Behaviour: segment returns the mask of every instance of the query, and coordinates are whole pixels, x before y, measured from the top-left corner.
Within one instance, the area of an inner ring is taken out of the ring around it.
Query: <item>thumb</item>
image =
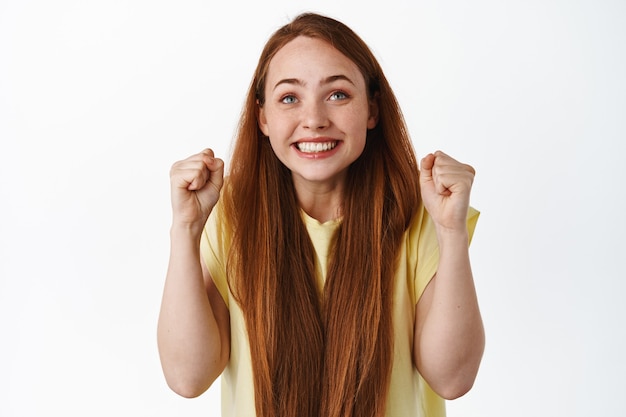
[[[420,182],[423,183],[430,181],[432,181],[432,170],[435,161],[435,157],[432,153],[428,153],[421,161],[420,166]]]
[[[211,173],[209,180],[210,183],[219,191],[222,187],[224,180],[224,163],[222,159],[216,158],[211,158],[207,165],[207,166]]]

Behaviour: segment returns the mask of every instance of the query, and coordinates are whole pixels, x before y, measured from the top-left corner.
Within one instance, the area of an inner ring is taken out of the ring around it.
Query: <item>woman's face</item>
[[[296,186],[300,183],[341,184],[344,180],[347,167],[360,156],[365,146],[367,130],[376,127],[378,110],[374,101],[369,100],[364,78],[357,66],[348,58],[326,42],[318,39],[301,36],[288,43],[278,51],[269,64],[265,88],[265,102],[259,113],[259,126],[263,133],[267,136],[276,155],[292,172]]]

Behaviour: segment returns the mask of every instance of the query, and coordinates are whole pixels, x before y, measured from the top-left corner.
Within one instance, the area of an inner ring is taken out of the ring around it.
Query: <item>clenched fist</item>
[[[466,226],[466,219],[469,207],[470,194],[475,172],[471,166],[457,161],[441,151],[426,155],[421,161],[420,184],[421,198],[426,209],[437,226],[449,230],[464,230]]]
[[[202,229],[209,215],[219,198],[224,179],[224,164],[222,160],[215,157],[212,149],[206,149],[201,152],[173,164],[170,172],[171,194],[173,213],[173,224],[177,226],[189,227],[198,230]]]

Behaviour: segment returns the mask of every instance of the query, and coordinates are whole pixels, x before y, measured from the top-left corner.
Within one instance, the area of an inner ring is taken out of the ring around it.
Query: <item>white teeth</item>
[[[324,143],[316,142],[301,142],[296,144],[297,148],[302,152],[307,153],[315,153],[327,151],[332,149],[336,146],[337,142],[322,142]]]

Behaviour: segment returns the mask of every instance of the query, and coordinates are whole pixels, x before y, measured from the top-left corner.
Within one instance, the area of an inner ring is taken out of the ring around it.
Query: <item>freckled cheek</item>
[[[297,119],[294,115],[281,113],[267,112],[266,115],[266,121],[272,136],[279,137],[289,136],[294,129],[297,125]]]

